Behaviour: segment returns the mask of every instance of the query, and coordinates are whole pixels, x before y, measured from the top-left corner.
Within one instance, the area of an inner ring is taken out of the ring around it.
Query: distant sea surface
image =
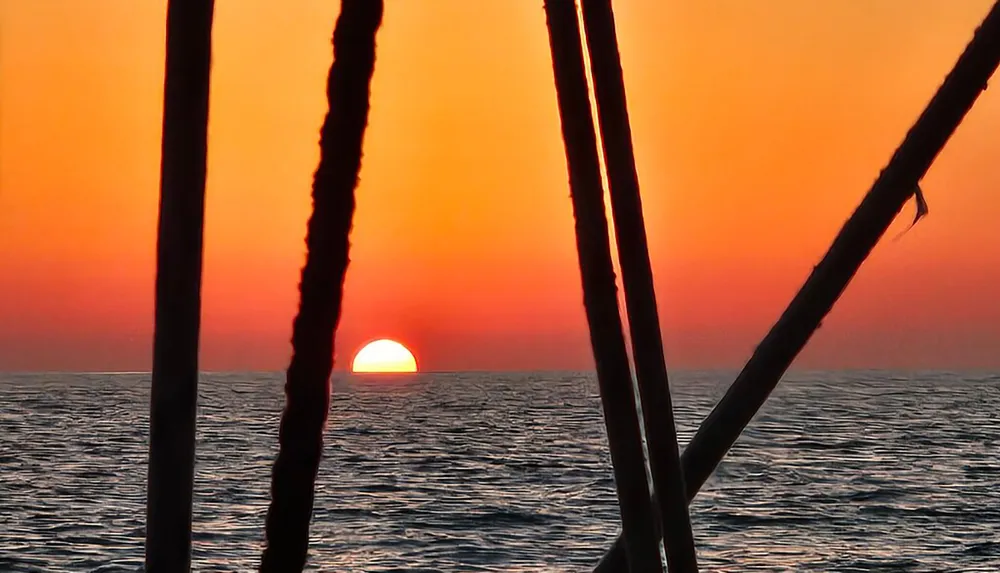
[[[464,373],[385,377],[338,377],[317,489],[310,550],[310,571],[585,571],[591,569],[619,532],[617,504],[596,383],[591,374]],[[704,571],[1000,571],[1000,374],[834,372],[789,374],[691,506],[700,564]],[[149,375],[35,374],[0,376],[0,572],[85,572],[140,571],[143,559]],[[205,374],[200,389],[193,559],[194,571],[254,571],[258,563],[283,394],[281,374]],[[733,378],[726,373],[682,373],[671,377],[681,440],[684,444]]]

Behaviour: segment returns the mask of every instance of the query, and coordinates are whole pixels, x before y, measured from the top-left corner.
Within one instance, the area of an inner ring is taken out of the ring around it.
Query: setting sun
[[[352,364],[352,371],[356,373],[410,373],[418,371],[414,355],[403,345],[395,341],[387,339],[380,339],[367,344],[356,354]]]

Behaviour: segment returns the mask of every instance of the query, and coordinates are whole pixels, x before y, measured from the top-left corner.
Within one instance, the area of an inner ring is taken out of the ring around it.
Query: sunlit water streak
[[[472,373],[338,379],[316,499],[311,546],[311,571],[582,571],[593,565],[619,531],[616,503],[595,381],[588,375]],[[790,375],[691,506],[700,561],[705,571],[999,571],[1000,559],[1000,376],[856,372]],[[149,384],[146,375],[0,375],[0,572],[138,571],[143,558],[145,469]],[[201,571],[253,571],[258,561],[282,396],[280,375],[208,374],[201,384],[195,510],[194,570]],[[673,377],[675,404],[683,443],[722,393],[731,375],[690,373]]]

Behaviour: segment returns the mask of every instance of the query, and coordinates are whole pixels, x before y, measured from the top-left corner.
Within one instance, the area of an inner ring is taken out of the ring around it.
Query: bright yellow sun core
[[[355,355],[352,365],[352,371],[356,373],[411,373],[417,371],[417,365],[413,354],[403,345],[395,341],[387,339],[380,339],[367,344]]]

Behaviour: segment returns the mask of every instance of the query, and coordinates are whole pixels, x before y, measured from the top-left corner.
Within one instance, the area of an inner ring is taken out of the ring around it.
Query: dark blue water
[[[595,381],[587,374],[466,374],[338,379],[312,528],[311,569],[328,571],[583,571],[593,566],[619,531],[616,503]],[[789,375],[691,507],[703,571],[1000,571],[1000,375],[914,374],[861,372]],[[0,572],[138,571],[142,562],[148,394],[148,375],[0,375]],[[282,397],[280,375],[207,374],[201,388],[195,508],[194,570],[200,571],[253,571],[258,562]],[[731,374],[675,374],[675,404],[683,443],[723,392]]]

